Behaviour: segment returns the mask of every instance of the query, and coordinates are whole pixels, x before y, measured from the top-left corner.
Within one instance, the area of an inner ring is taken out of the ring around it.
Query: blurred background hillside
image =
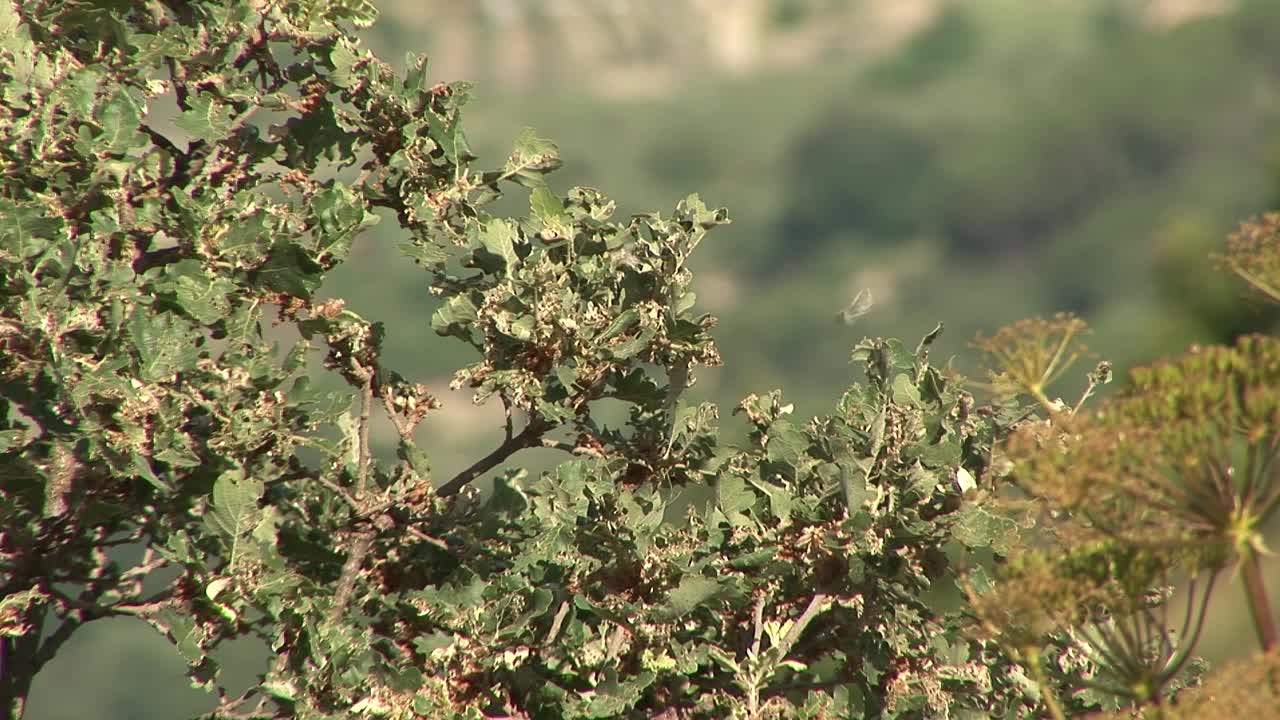
[[[602,188],[625,213],[669,209],[689,192],[728,208],[735,223],[712,233],[693,262],[700,303],[717,316],[725,367],[701,375],[695,394],[721,402],[723,417],[743,394],[781,387],[802,416],[825,412],[857,373],[848,364],[849,349],[864,335],[898,336],[912,344],[941,319],[947,325],[934,353],[975,374],[967,343],[978,332],[1027,316],[1073,310],[1094,327],[1089,345],[1120,368],[1250,330],[1275,329],[1276,316],[1253,303],[1207,259],[1240,218],[1280,206],[1280,0],[375,0],[384,17],[365,37],[378,54],[403,68],[405,53],[426,51],[436,81],[471,80],[477,84],[465,126],[483,167],[500,165],[522,125],[558,141],[567,165],[550,179],[557,192],[579,184]],[[387,323],[389,361],[407,376],[437,386],[447,407],[421,431],[439,476],[448,477],[493,444],[499,432],[496,408],[474,408],[465,394],[446,390],[450,374],[471,359],[462,346],[432,334],[425,276],[398,256],[394,221],[376,227],[325,289],[361,313]],[[92,625],[36,683],[30,718],[169,718],[213,704],[185,686],[176,654],[145,629],[123,622]],[[1236,621],[1246,617],[1243,600],[1223,594],[1205,654],[1216,660],[1253,647]],[[862,289],[870,289],[875,306],[850,328],[837,313]],[[263,666],[250,646],[231,670],[247,680]]]

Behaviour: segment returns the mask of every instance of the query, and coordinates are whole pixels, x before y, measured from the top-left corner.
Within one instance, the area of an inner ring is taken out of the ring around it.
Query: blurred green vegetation
[[[949,326],[940,344],[970,370],[965,345],[975,332],[1029,315],[1075,310],[1097,329],[1093,345],[1122,367],[1202,342],[1265,326],[1274,318],[1251,307],[1207,260],[1238,219],[1267,209],[1275,202],[1280,49],[1264,40],[1280,30],[1280,3],[1251,0],[1232,13],[1206,16],[1159,30],[1147,26],[1136,2],[1041,3],[992,0],[949,4],[897,51],[874,62],[818,62],[799,71],[691,77],[660,99],[605,100],[571,84],[540,85],[517,95],[479,87],[468,118],[469,134],[483,161],[499,162],[521,125],[531,125],[561,144],[567,166],[552,179],[560,191],[576,183],[599,187],[619,200],[622,213],[666,208],[691,191],[728,208],[736,224],[714,234],[695,259],[707,308],[720,316],[725,368],[704,378],[707,394],[731,403],[746,392],[781,386],[809,413],[819,411],[850,378],[846,351],[863,333],[917,337],[941,319]],[[393,223],[384,223],[366,242],[365,257],[343,269],[327,290],[347,298],[361,313],[388,320],[395,359],[428,377],[449,372],[466,354],[431,337],[425,321],[432,305],[415,270],[395,260]],[[837,324],[835,314],[862,287],[871,287],[877,305],[851,329]],[[398,58],[404,36],[375,29],[374,44]],[[777,22],[804,22],[790,5],[781,3]]]
[[[720,401],[724,417],[742,395],[782,387],[804,416],[826,410],[854,376],[847,353],[862,335],[900,336],[912,343],[941,319],[948,324],[934,357],[956,354],[958,368],[976,373],[965,344],[978,332],[1030,315],[1074,310],[1096,329],[1089,345],[1120,368],[1250,330],[1274,328],[1277,317],[1254,304],[1208,258],[1238,220],[1280,203],[1280,2],[1243,0],[1235,10],[1155,30],[1142,20],[1141,3],[1097,0],[1065,3],[977,0],[950,3],[897,51],[871,62],[817,61],[802,67],[732,76],[699,73],[655,99],[608,100],[562,79],[593,72],[584,66],[554,74],[558,82],[514,94],[480,86],[465,125],[483,166],[500,165],[520,127],[529,124],[560,143],[567,166],[551,178],[556,190],[591,184],[618,199],[622,213],[668,208],[691,191],[728,208],[735,224],[713,234],[693,262],[703,306],[719,315],[724,367],[701,378],[694,394]],[[179,659],[138,623],[95,624],[37,682],[28,715],[35,720],[170,717],[213,703],[182,687]],[[453,370],[471,359],[463,346],[432,334],[427,279],[395,251],[396,223],[386,217],[323,291],[388,326],[387,360],[408,377],[444,385]],[[448,415],[425,422],[421,446],[431,449],[438,476],[447,477],[496,441],[500,429],[492,415]],[[382,57],[401,58],[421,36],[384,23],[371,30],[370,41]],[[847,328],[836,315],[864,287],[876,298],[872,311]],[[777,2],[773,21],[786,26],[815,21],[807,2]],[[1240,650],[1226,625],[1206,640],[1205,653],[1217,660]],[[256,648],[241,648],[247,673],[262,662]],[[465,393],[450,393],[444,410],[467,401]],[[517,197],[505,207],[523,211]]]

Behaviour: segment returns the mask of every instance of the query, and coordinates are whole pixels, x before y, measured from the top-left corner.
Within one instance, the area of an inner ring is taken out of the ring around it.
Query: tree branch
[[[830,607],[832,601],[830,595],[820,593],[813,596],[806,608],[796,620],[780,645],[780,651],[783,656],[787,654],[813,619]]]
[[[361,406],[357,429],[358,461],[356,484],[353,495],[338,493],[360,514],[360,506],[367,486],[370,462],[369,431],[373,392],[374,369],[358,367],[362,373]],[[358,532],[339,577],[330,614],[331,620],[337,620],[343,613],[356,584],[356,578],[374,541],[374,532],[370,527]]]
[[[362,500],[367,483],[370,461],[369,431],[373,389],[373,370],[368,368],[362,368],[364,375],[361,393],[361,410],[358,429],[358,463],[356,484],[354,496],[357,501]]]
[[[495,467],[519,450],[540,445],[542,436],[551,426],[538,419],[534,419],[518,434],[505,440],[500,446],[463,471],[436,489],[436,494],[441,497],[447,497],[455,494],[472,481]]]
[[[17,636],[0,636],[0,717],[22,718],[32,681],[43,664],[39,659],[40,634],[38,629],[43,625],[45,610],[43,606],[28,608],[23,621],[34,629]]]

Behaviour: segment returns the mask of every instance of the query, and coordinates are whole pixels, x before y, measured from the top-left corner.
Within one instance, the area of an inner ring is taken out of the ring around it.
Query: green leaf
[[[754,570],[766,566],[772,562],[777,555],[778,549],[770,547],[759,550],[745,555],[741,555],[733,558],[729,561],[729,566],[734,569],[744,571]]]
[[[21,429],[0,430],[0,453],[6,453],[25,444],[26,431]]]
[[[653,672],[643,671],[627,677],[627,681],[620,681],[615,672],[611,670],[607,674],[605,680],[597,684],[585,707],[581,711],[581,717],[599,720],[622,717],[639,702],[655,678]]]
[[[258,685],[259,689],[274,699],[290,703],[295,702],[297,697],[297,689],[292,682],[269,680]]]
[[[892,384],[892,396],[895,403],[901,405],[909,405],[915,407],[920,407],[923,403],[921,396],[911,377],[905,373],[901,373],[894,377]]]
[[[562,237],[567,235],[571,226],[570,216],[564,207],[563,201],[553,192],[545,186],[538,186],[533,189],[530,196],[531,212],[553,236]]]
[[[433,112],[427,114],[428,135],[445,153],[450,163],[456,166],[462,165],[472,156],[471,151],[459,119],[457,115],[447,118]]]
[[[953,536],[965,545],[971,548],[988,547],[1001,554],[1008,554],[1017,547],[1019,540],[1019,524],[1011,518],[997,514],[985,505],[968,504],[957,513],[958,518],[953,528]]]
[[[258,211],[229,225],[219,238],[216,247],[221,256],[238,264],[242,267],[255,267],[265,259],[272,243],[272,231],[265,212]]]
[[[800,466],[809,446],[809,437],[788,420],[779,420],[770,425],[766,450],[766,455],[770,461],[783,463],[796,467]]]
[[[936,444],[925,446],[919,454],[919,460],[928,467],[936,468],[956,465],[960,462],[962,455],[962,449],[959,444],[949,441],[944,441]]]
[[[621,334],[626,331],[639,322],[638,313],[633,309],[628,309],[619,314],[596,338],[597,341],[603,342]]]
[[[354,67],[360,59],[360,55],[353,51],[354,45],[349,42],[339,42],[334,45],[329,56],[330,61],[334,68],[330,75],[335,85],[347,89],[356,83]]]
[[[535,336],[535,329],[536,319],[530,315],[523,315],[510,323],[506,333],[511,337],[524,342],[529,342],[533,340]]]
[[[62,221],[36,208],[18,204],[5,198],[0,198],[0,261],[9,260],[23,260],[36,256],[52,243],[61,230]]]
[[[410,241],[401,241],[397,246],[403,254],[430,269],[437,269],[443,266],[448,260],[448,255],[443,249],[432,242],[414,239]]]
[[[918,362],[923,362],[930,347],[941,334],[944,329],[944,323],[938,322],[934,329],[924,336],[916,348],[915,355]]]
[[[228,568],[232,572],[249,551],[249,536],[257,526],[261,515],[259,503],[264,491],[264,484],[255,478],[245,477],[242,470],[230,470],[221,474],[214,484],[210,508],[206,522],[222,539],[226,547]]]
[[[874,458],[867,458],[861,461],[863,466],[851,469],[842,464],[839,467],[839,473],[841,486],[845,499],[848,512],[851,516],[863,507],[867,498],[872,494],[867,482],[868,472],[874,462]]]
[[[688,614],[697,608],[709,605],[709,601],[718,595],[721,589],[718,580],[697,575],[690,574],[682,577],[677,587],[670,592],[667,597],[667,604],[677,618]]]
[[[189,101],[190,108],[174,119],[174,125],[198,140],[217,141],[226,136],[235,126],[232,120],[232,109],[210,94],[202,94]]]
[[[113,97],[101,106],[96,119],[103,130],[103,136],[100,140],[104,150],[112,153],[123,154],[140,147],[147,145],[149,141],[137,131],[145,113],[145,102],[127,89],[120,89]]]
[[[520,240],[515,226],[509,221],[501,219],[495,219],[485,224],[479,232],[479,241],[482,248],[489,253],[501,259],[506,275],[510,276],[519,264],[519,258],[514,247]]]
[[[757,488],[764,492],[768,498],[770,506],[770,514],[784,524],[790,519],[793,503],[792,493],[788,489],[766,482],[758,481],[753,478],[751,482]]]
[[[451,635],[445,633],[435,632],[418,635],[413,642],[415,649],[424,656],[430,656],[434,651],[447,648],[455,642],[455,638]]]
[[[552,141],[538,137],[534,129],[525,127],[515,141],[513,149],[503,169],[502,177],[528,187],[535,187],[544,183],[541,176],[558,168],[561,164],[558,147]]]
[[[401,439],[397,448],[397,457],[408,465],[420,482],[429,482],[431,477],[431,465],[428,455],[411,443]]]
[[[226,278],[208,275],[199,260],[187,259],[169,266],[167,272],[178,303],[185,311],[202,324],[211,325],[226,317],[230,310],[230,300],[238,288]]]
[[[477,309],[468,297],[461,295],[450,298],[446,305],[433,313],[431,324],[433,330],[439,335],[458,335],[465,338],[467,329],[477,320]]]
[[[627,360],[637,355],[649,346],[656,335],[656,331],[646,328],[634,337],[612,346],[608,349],[611,357],[617,360]]]
[[[732,525],[739,525],[747,521],[742,514],[754,507],[757,497],[740,476],[730,474],[721,476],[717,483],[717,506]]]
[[[271,290],[304,299],[309,299],[311,295],[321,284],[323,270],[305,250],[294,243],[281,240],[276,243],[271,252],[268,261],[256,271],[255,278],[260,285]]]
[[[349,187],[337,183],[315,194],[311,200],[310,207],[317,220],[312,236],[315,240],[315,254],[318,259],[323,259],[326,268],[346,259],[357,232],[378,223],[380,217],[369,212],[363,203]]]
[[[168,635],[179,652],[190,666],[199,665],[205,658],[205,653],[200,644],[202,637],[193,617],[177,610],[172,608],[165,608],[157,614],[157,626]]]
[[[138,370],[139,377],[146,382],[163,382],[171,380],[180,371],[193,366],[201,351],[199,344],[195,341],[196,335],[183,319],[172,313],[154,313],[150,307],[138,306],[129,322],[129,337],[139,355],[140,363]]]
[[[577,373],[574,368],[564,365],[557,365],[554,369],[554,373],[562,386],[569,394],[573,394],[576,390],[575,385],[577,378]]]

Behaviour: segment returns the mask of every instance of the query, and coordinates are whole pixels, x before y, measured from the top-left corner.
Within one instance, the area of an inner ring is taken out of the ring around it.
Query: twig
[[[361,368],[364,374],[361,398],[361,412],[359,420],[358,436],[359,450],[355,497],[357,501],[361,499],[366,488],[370,459],[369,434],[373,387],[373,371],[368,368]]]
[[[352,508],[358,518],[364,518],[366,515],[364,510],[356,499],[342,487],[328,478],[322,477],[318,477],[319,482],[339,496],[343,500]]]
[[[809,623],[830,606],[832,598],[828,595],[819,593],[813,597],[804,611],[796,620],[787,634],[783,639],[779,648],[781,656],[785,656],[799,638]]]
[[[384,408],[387,414],[401,438],[408,442],[411,439],[412,429],[401,419],[392,402],[392,394],[384,390],[380,393]]]
[[[218,707],[212,712],[201,717],[208,718],[247,718],[254,717],[256,711],[245,712],[235,710],[250,700],[259,690],[257,686],[252,686],[233,699],[228,699],[223,689],[219,687],[220,694]],[[261,699],[258,705],[259,709],[263,707]]]
[[[1253,545],[1246,545],[1239,561],[1249,609],[1261,649],[1264,653],[1272,651],[1280,641],[1275,618],[1272,613],[1258,557],[1259,553]]]
[[[148,598],[129,603],[117,603],[110,605],[102,605],[96,602],[96,596],[90,599],[83,597],[75,598],[64,593],[50,585],[44,589],[63,607],[81,612],[81,617],[73,622],[80,624],[101,618],[116,616],[143,616],[169,604],[173,593],[173,588],[164,588]]]
[[[505,421],[504,427],[505,435],[505,440],[510,441],[514,435],[513,420],[513,414],[510,400],[505,393],[500,392],[499,396],[504,409]]]
[[[30,666],[37,670],[41,668],[55,656],[63,644],[68,641],[74,632],[84,623],[80,619],[65,618],[62,624],[40,642],[38,648],[33,654]]]
[[[369,368],[360,367],[362,374],[361,408],[357,431],[358,439],[358,465],[354,497],[339,492],[356,510],[357,515],[361,514],[360,502],[367,486],[370,461],[369,432],[371,408],[372,404],[374,371]],[[343,613],[356,584],[356,576],[373,544],[374,534],[369,528],[358,532],[339,577],[330,614],[331,620],[337,620]]]
[[[754,636],[751,650],[753,654],[759,654],[763,631],[763,627],[764,623],[763,618],[764,605],[765,601],[763,595],[757,598],[753,611],[753,616]]]
[[[342,568],[334,597],[334,603],[330,612],[330,620],[335,621],[341,617],[354,591],[356,577],[373,543],[373,533],[369,531],[364,531],[357,535],[354,543]]]
[[[518,434],[506,440],[497,448],[466,469],[460,472],[451,479],[436,489],[436,494],[441,497],[447,497],[455,494],[472,481],[498,465],[519,450],[539,445],[543,434],[550,429],[549,425],[539,419],[535,419]]]
[[[544,448],[559,450],[576,455],[588,455],[596,457],[603,457],[603,453],[596,449],[584,446],[576,446],[570,443],[559,441],[544,437],[540,439],[538,445]]]
[[[553,642],[558,635],[562,626],[564,620],[570,609],[570,605],[567,601],[563,601],[557,611],[556,615],[554,616],[552,625],[546,637],[543,642],[544,646],[549,645]]]
[[[405,527],[409,534],[415,538],[433,545],[447,551],[449,547],[446,541],[427,534],[411,526]]]

